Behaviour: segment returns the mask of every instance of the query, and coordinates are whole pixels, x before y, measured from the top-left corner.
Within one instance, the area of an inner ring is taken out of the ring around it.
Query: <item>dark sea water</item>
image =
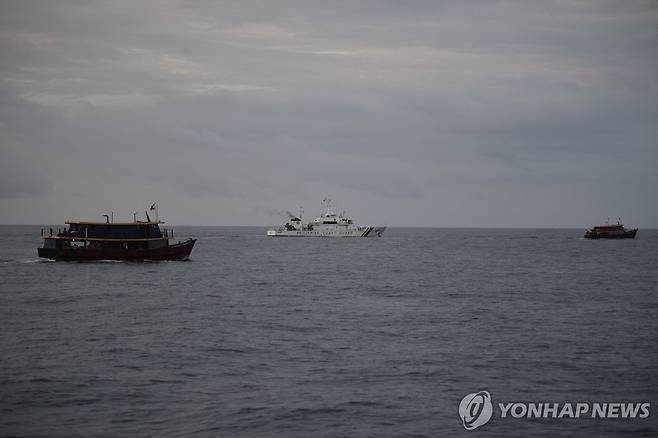
[[[658,231],[640,231],[636,240],[596,241],[581,239],[582,230],[480,229],[389,229],[382,239],[303,239],[265,238],[263,228],[175,227],[176,235],[199,238],[189,262],[126,263],[122,262],[72,263],[37,260],[39,227],[0,227],[3,252],[0,257],[0,435],[53,437],[126,436],[274,437],[525,436],[657,436],[658,424]],[[651,415],[645,419],[502,419],[496,413],[489,423],[474,431],[465,431],[458,413],[459,402],[466,394],[488,389],[494,402],[651,402]]]

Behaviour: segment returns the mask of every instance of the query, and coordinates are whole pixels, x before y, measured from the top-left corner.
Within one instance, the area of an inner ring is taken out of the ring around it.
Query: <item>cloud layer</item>
[[[362,221],[392,225],[453,226],[585,226],[609,216],[622,216],[633,225],[658,227],[658,85],[658,5],[651,1],[313,2],[195,2],[173,1],[109,2],[8,2],[0,4],[0,223],[59,223],[68,217],[95,217],[110,209],[126,217],[157,199],[169,222],[192,224],[272,224],[281,220],[272,211],[296,209],[301,204],[310,215],[329,194]]]

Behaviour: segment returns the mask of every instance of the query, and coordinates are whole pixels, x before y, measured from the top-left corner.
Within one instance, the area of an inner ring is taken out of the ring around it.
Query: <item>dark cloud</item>
[[[654,2],[633,1],[461,2],[446,1],[408,2],[181,2],[5,1],[0,7],[0,204],[0,222],[58,222],[69,216],[91,216],[110,209],[129,213],[157,199],[170,220],[181,223],[264,224],[274,220],[270,212],[306,206],[307,213],[329,194],[363,221],[381,221],[383,211],[388,225],[584,226],[603,217],[623,215],[638,226],[658,226],[656,197],[658,154],[658,62],[654,54],[658,41],[658,8]]]

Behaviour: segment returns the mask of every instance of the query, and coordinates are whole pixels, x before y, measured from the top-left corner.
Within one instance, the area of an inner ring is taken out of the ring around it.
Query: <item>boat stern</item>
[[[361,236],[362,237],[381,237],[387,227],[383,226],[370,226],[372,227],[367,227]]]

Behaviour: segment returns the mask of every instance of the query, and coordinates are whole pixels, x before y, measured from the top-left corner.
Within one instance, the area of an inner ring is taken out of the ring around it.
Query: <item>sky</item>
[[[60,224],[66,219],[95,219],[112,210],[116,219],[128,219],[157,201],[161,219],[180,225],[275,225],[283,222],[282,212],[303,208],[308,219],[318,213],[323,198],[330,197],[362,225],[462,227],[585,227],[621,216],[627,225],[658,228],[658,1],[563,1],[438,1],[209,1],[14,1],[0,0],[0,224]]]

